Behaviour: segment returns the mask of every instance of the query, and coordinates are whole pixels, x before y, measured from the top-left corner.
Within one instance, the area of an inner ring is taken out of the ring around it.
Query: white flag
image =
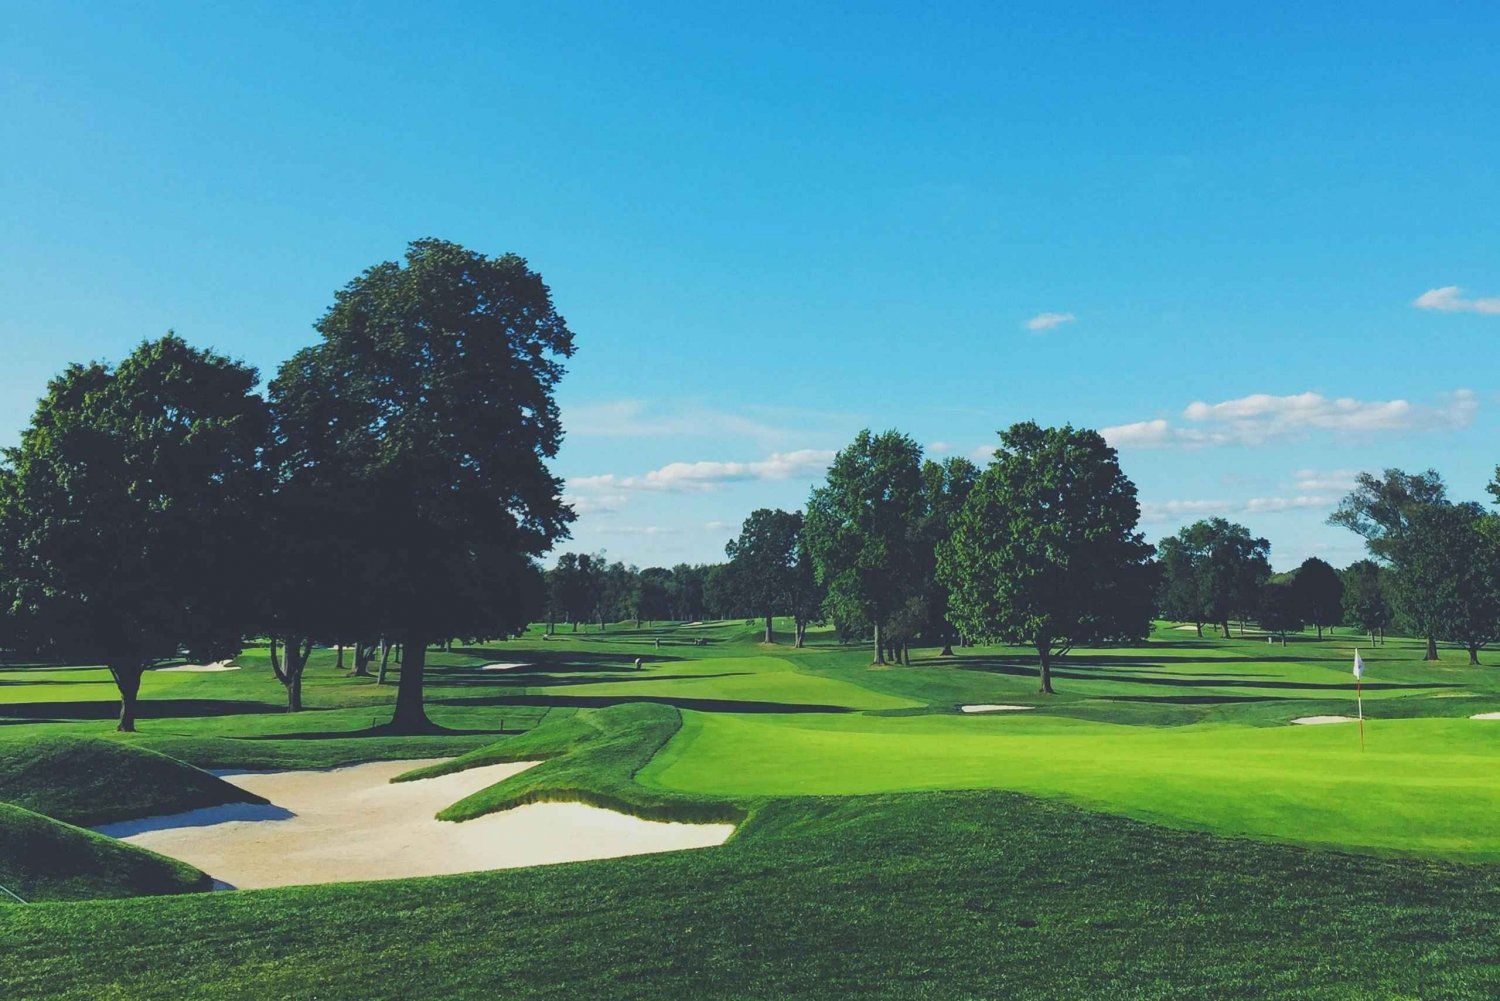
[[[1357,681],[1362,678],[1364,665],[1362,660],[1356,648],[1354,656],[1353,675]]]

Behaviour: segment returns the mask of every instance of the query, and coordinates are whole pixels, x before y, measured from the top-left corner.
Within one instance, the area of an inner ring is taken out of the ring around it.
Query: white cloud
[[[642,490],[673,492],[698,492],[715,490],[727,484],[736,482],[786,480],[801,476],[814,476],[822,473],[836,455],[832,450],[805,449],[786,453],[775,453],[762,460],[746,462],[703,461],[695,462],[675,462],[639,475],[621,476],[612,473],[572,479],[569,484],[572,489],[585,491]]]
[[[569,435],[583,437],[636,437],[729,436],[767,443],[784,439],[788,431],[744,416],[701,407],[676,408],[666,411],[636,398],[571,405],[563,409],[563,425]]]
[[[951,451],[952,447],[949,443],[942,441],[936,441],[926,445],[926,451],[940,454]]]
[[[608,526],[596,529],[598,534],[609,535],[655,536],[681,534],[681,529],[674,527],[650,525],[648,526]]]
[[[1431,404],[1417,404],[1406,400],[1364,401],[1351,398],[1330,398],[1313,392],[1284,396],[1256,394],[1212,404],[1196,400],[1182,411],[1183,425],[1160,419],[1103,428],[1100,433],[1116,447],[1200,447],[1224,445],[1261,445],[1281,440],[1304,438],[1314,432],[1328,432],[1340,437],[1363,437],[1461,428],[1470,425],[1478,408],[1478,398],[1472,390],[1460,389]]]
[[[626,495],[618,493],[610,493],[591,495],[578,495],[570,493],[564,495],[564,501],[572,507],[580,515],[606,513],[612,513],[620,510],[625,504],[627,500]]]
[[[997,447],[992,445],[987,445],[974,448],[969,452],[968,457],[975,462],[988,463],[994,458]]]
[[[1306,492],[1321,491],[1332,491],[1340,493],[1346,493],[1354,488],[1358,470],[1342,469],[1325,471],[1306,469],[1293,473],[1293,480],[1295,489]]]
[[[1306,509],[1328,509],[1335,505],[1336,499],[1323,495],[1298,495],[1286,497],[1277,496],[1252,498],[1238,501],[1207,499],[1181,499],[1158,502],[1142,502],[1141,507],[1141,519],[1143,523],[1156,524],[1194,520],[1204,517],[1275,513]]]
[[[721,520],[713,520],[705,523],[705,529],[716,532],[734,530],[737,526],[730,522]]]
[[[1026,329],[1034,332],[1052,330],[1064,324],[1076,321],[1076,316],[1070,312],[1042,312],[1028,319],[1024,325]]]
[[[1441,312],[1467,312],[1483,314],[1500,314],[1500,297],[1463,298],[1460,286],[1446,286],[1428,290],[1411,302],[1415,308]]]

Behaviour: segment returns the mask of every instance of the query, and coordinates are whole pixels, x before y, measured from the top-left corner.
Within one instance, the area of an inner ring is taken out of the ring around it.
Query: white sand
[[[156,668],[155,670],[160,673],[181,672],[199,673],[232,671],[239,670],[238,666],[231,664],[228,660],[209,664],[185,664],[168,667]]]
[[[489,671],[493,671],[508,670],[531,667],[533,665],[521,663],[492,663],[481,666],[480,670]]]
[[[435,812],[531,766],[535,762],[490,765],[416,782],[390,783],[392,777],[441,759],[423,761],[376,762],[331,770],[243,773],[225,779],[269,800],[272,806],[234,805],[100,827],[100,832],[190,863],[233,887],[245,888],[427,876],[623,856],[720,845],[733,833],[734,825],[659,823],[576,803],[537,803],[459,823],[436,821]]]
[[[1488,712],[1473,715],[1469,718],[1475,720],[1500,720],[1500,712]]]
[[[1179,631],[1188,631],[1195,632],[1199,629],[1196,625],[1188,624],[1180,625],[1173,627],[1174,630]]]
[[[1020,711],[1031,710],[1035,706],[1008,704],[978,704],[960,706],[963,713],[981,713],[1011,711]]]
[[[1331,724],[1335,723],[1356,722],[1357,718],[1340,715],[1319,715],[1297,718],[1292,720],[1292,724],[1308,725]]]

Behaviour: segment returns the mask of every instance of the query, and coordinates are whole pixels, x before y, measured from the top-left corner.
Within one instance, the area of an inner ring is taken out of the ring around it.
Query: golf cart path
[[[533,803],[459,823],[435,820],[437,811],[536,764],[528,762],[488,765],[418,781],[391,783],[393,777],[445,758],[369,763],[323,771],[247,772],[224,774],[225,780],[267,799],[269,806],[237,804],[103,826],[99,832],[189,863],[234,888],[249,888],[428,876],[615,857],[720,845],[733,833],[734,825],[662,823],[577,803]]]

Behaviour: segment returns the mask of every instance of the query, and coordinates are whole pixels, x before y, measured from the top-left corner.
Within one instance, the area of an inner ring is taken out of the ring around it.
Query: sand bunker
[[[1292,724],[1307,725],[1331,724],[1335,723],[1357,722],[1357,718],[1341,715],[1318,715],[1297,718],[1292,720]]]
[[[481,666],[480,670],[487,671],[495,671],[519,669],[531,667],[533,665],[520,663],[492,663]]]
[[[198,673],[232,671],[241,669],[236,665],[232,665],[228,660],[209,664],[187,664],[156,668],[157,672],[164,673],[179,672]]]
[[[1010,704],[977,704],[960,706],[962,713],[979,713],[1032,710],[1035,706]]]
[[[1468,718],[1476,720],[1500,720],[1500,712],[1489,712],[1472,715]]]
[[[496,764],[415,782],[391,783],[390,778],[433,761],[377,762],[324,771],[260,772],[225,776],[226,780],[268,799],[270,806],[234,805],[100,827],[97,831],[187,862],[234,888],[247,888],[427,876],[670,851],[723,844],[734,825],[660,823],[576,803],[537,803],[459,823],[436,821],[434,813],[535,763]]]
[[[1191,624],[1185,624],[1172,627],[1176,631],[1190,631],[1194,632],[1198,631],[1199,627]]]

